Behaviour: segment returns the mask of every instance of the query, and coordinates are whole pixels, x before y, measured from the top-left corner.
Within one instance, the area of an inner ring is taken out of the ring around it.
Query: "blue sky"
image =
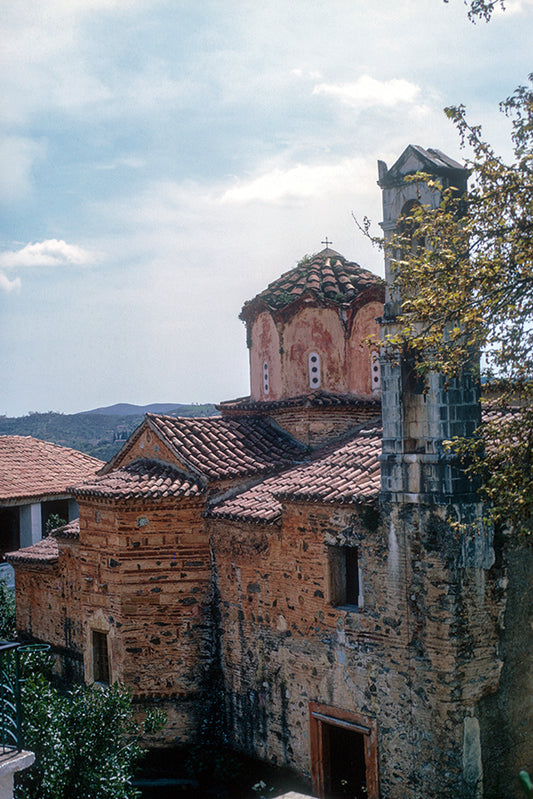
[[[3,115],[0,137],[0,360],[1,366],[0,415],[55,410],[70,413],[117,402],[214,402],[248,394],[248,357],[243,324],[237,319],[241,305],[307,253],[319,251],[326,234],[340,253],[379,273],[382,260],[357,231],[351,213],[381,221],[376,160],[392,164],[409,143],[440,148],[456,158],[464,157],[455,131],[441,109],[463,102],[498,150],[508,154],[509,126],[497,107],[532,70],[533,0],[513,0],[488,23],[470,24],[461,0],[268,0],[0,0],[3,21],[1,81]]]

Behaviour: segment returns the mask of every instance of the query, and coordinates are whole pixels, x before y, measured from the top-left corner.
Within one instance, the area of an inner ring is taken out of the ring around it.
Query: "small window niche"
[[[358,548],[349,546],[333,546],[329,548],[328,564],[329,568],[329,600],[332,605],[338,607],[347,607],[361,609],[363,605],[362,578]]]
[[[93,678],[95,682],[108,685],[110,682],[110,676],[108,650],[108,635],[104,632],[93,630],[92,635],[93,665]]]
[[[321,387],[321,371],[320,356],[315,352],[310,352],[308,358],[309,384],[310,389],[316,389]]]
[[[381,371],[380,367],[379,354],[375,351],[371,353],[371,385],[372,393],[377,393],[381,391]]]
[[[262,375],[263,381],[263,391],[264,395],[269,395],[269,366],[267,361],[264,361],[263,366],[263,371]]]

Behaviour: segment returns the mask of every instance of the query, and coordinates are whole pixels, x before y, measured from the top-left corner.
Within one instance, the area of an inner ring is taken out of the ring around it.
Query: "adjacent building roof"
[[[92,478],[103,465],[102,461],[75,450],[28,436],[7,436],[0,436],[0,504],[13,504],[25,500],[35,500],[68,494],[68,486]]]
[[[316,254],[305,258],[294,268],[284,274],[243,306],[240,316],[242,320],[248,320],[254,313],[263,309],[274,310],[282,309],[306,295],[329,304],[339,305],[348,305],[361,296],[382,287],[384,282],[371,272],[348,260],[334,250],[328,248]]]
[[[326,503],[334,502],[351,504],[374,501],[377,497],[380,486],[380,467],[378,458],[381,451],[381,428],[374,427],[362,430],[341,446],[334,449],[330,448],[310,462],[288,470],[230,498],[211,508],[209,515],[216,518],[226,518],[244,521],[273,523],[279,519],[282,509],[281,500],[321,502]]]
[[[276,428],[265,419],[240,417],[236,418],[207,417],[191,418],[147,414],[144,421],[121,451],[106,465],[104,472],[108,473],[120,466],[129,449],[142,434],[146,425],[160,437],[186,471],[203,481],[237,478],[274,472],[301,461],[306,449],[289,435]]]
[[[6,555],[7,560],[15,565],[19,564],[44,563],[51,564],[58,561],[59,555],[59,549],[57,539],[51,535],[30,546],[10,553]]]
[[[183,497],[194,497],[202,493],[204,489],[200,483],[170,465],[146,459],[139,459],[122,468],[97,477],[93,481],[74,488],[73,492],[76,497],[95,497],[121,499]],[[58,534],[62,535],[62,527]]]

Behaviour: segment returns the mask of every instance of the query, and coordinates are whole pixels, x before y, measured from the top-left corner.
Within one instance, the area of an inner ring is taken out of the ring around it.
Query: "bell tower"
[[[425,385],[419,380],[408,359],[398,352],[398,357],[381,359],[383,424],[382,496],[393,503],[448,506],[459,502],[464,512],[472,503],[477,506],[474,487],[464,476],[454,455],[446,452],[443,442],[457,436],[470,436],[480,424],[480,405],[479,382],[476,364],[446,384],[442,375],[434,373],[428,375]],[[385,239],[389,241],[397,229],[398,219],[417,203],[436,209],[441,201],[441,191],[421,181],[405,182],[406,176],[421,172],[435,176],[443,188],[453,187],[464,195],[469,171],[440,151],[410,145],[390,169],[382,162],[378,162],[379,180],[383,198],[383,228]],[[391,287],[393,279],[389,254],[386,254],[386,275],[388,287],[382,322],[382,335],[393,334],[397,328],[396,318],[400,300]]]
[[[449,777],[449,795],[483,799],[483,774],[480,699],[498,683],[497,637],[494,620],[488,611],[494,557],[492,528],[485,521],[484,507],[473,481],[468,479],[455,454],[446,449],[444,442],[456,436],[469,437],[479,425],[481,409],[477,364],[448,380],[434,372],[419,380],[408,355],[398,351],[381,356],[383,433],[380,496],[387,567],[386,576],[388,607],[402,633],[408,665],[408,692],[411,717],[418,720],[409,733],[409,745],[414,762],[436,762]],[[417,203],[437,209],[442,199],[441,190],[424,182],[405,182],[405,177],[420,171],[436,177],[442,188],[452,187],[465,194],[468,171],[439,151],[410,145],[390,169],[379,161],[379,185],[383,191],[383,234],[389,241],[398,227],[399,218]],[[391,264],[386,257],[386,275],[389,286],[381,322],[382,337],[397,333],[400,298],[395,292]],[[429,684],[435,685],[431,697],[426,691]]]

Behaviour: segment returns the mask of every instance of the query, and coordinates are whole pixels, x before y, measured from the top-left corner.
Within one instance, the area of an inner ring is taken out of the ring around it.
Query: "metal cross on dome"
[[[326,245],[326,249],[329,249],[329,244],[330,246],[333,242],[329,240],[327,236],[326,236],[324,241],[321,242],[321,243]]]

